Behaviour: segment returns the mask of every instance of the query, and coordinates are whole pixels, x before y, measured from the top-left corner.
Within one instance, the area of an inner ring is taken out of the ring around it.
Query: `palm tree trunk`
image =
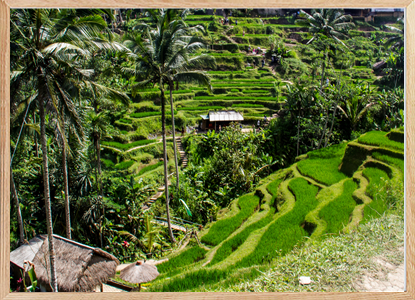
[[[165,117],[165,98],[162,80],[160,80],[161,103],[162,109],[162,134],[163,146],[164,174],[165,189],[166,205],[166,209],[168,228],[169,235],[172,243],[176,243],[174,236],[172,232],[170,217],[169,206],[168,179],[167,160],[166,138],[166,134],[165,125],[166,122]]]
[[[66,149],[64,141],[63,144],[62,160],[63,172],[64,185],[65,203],[65,209],[66,229],[66,237],[71,240],[71,230],[70,209],[69,191],[68,182],[68,175],[67,166]]]
[[[174,154],[176,173],[176,187],[178,192],[179,190],[179,174],[178,167],[177,150],[175,132],[175,128],[174,111],[173,102],[172,91],[174,87],[174,86],[173,82],[169,82],[170,92],[170,101],[172,120],[172,126],[173,140]]]
[[[36,134],[36,130],[34,134],[35,146],[35,153],[36,157],[39,157],[38,148],[38,143]],[[33,123],[36,124],[36,113],[34,110],[33,115]]]
[[[20,205],[17,192],[15,185],[15,183],[13,177],[13,172],[11,166],[10,168],[10,177],[11,189],[14,200],[15,205],[16,207],[17,215],[19,230],[19,245],[22,245],[24,242],[24,229],[21,211]]]
[[[300,139],[299,134],[300,122],[300,118],[301,117],[297,116],[298,120],[297,127],[297,155],[295,156],[299,156],[299,143]]]
[[[46,93],[42,93],[42,88],[39,88],[38,99],[39,97],[40,130],[41,128],[41,145],[43,161],[43,173],[44,195],[46,213],[46,217],[48,238],[49,251],[51,287],[54,292],[58,292],[58,291],[55,262],[55,255],[53,237],[52,219],[50,197],[49,183],[48,164],[47,147],[46,136],[45,121],[44,102],[43,95]]]

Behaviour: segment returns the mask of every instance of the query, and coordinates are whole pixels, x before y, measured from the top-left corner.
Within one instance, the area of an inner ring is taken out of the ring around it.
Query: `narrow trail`
[[[162,197],[162,194],[163,196],[165,190],[165,186],[164,185],[160,187],[157,190],[156,194],[155,194],[148,199],[148,200],[142,207],[143,212],[144,212],[150,209],[151,205],[156,202],[158,198]],[[177,146],[180,157],[180,161],[182,162],[181,168],[183,169],[187,167],[188,159],[184,150],[183,147],[181,140],[182,137],[176,137]],[[175,173],[173,173],[168,175],[169,177]],[[168,185],[172,184],[170,183],[172,182],[168,181]],[[176,228],[179,230],[184,231],[181,229]]]
[[[373,262],[379,271],[365,274],[355,282],[353,284],[356,290],[362,292],[403,292],[405,287],[405,264],[403,263],[396,265],[390,262],[386,259],[382,257],[374,257]],[[403,256],[404,248],[397,249]]]

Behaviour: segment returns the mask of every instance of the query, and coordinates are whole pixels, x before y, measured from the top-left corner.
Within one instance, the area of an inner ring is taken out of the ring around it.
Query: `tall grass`
[[[164,162],[160,161],[156,163],[155,164],[149,165],[141,169],[137,175],[138,176],[144,175],[143,174],[155,169],[163,164],[163,163]]]
[[[207,251],[199,246],[193,246],[176,256],[171,258],[167,261],[157,266],[157,271],[161,274],[169,273],[170,275],[179,269],[196,262],[204,258]]]
[[[229,100],[227,99],[234,100],[271,100],[276,101],[279,99],[272,97],[252,97],[254,96],[249,97],[227,96],[222,95],[219,95],[215,96],[198,96],[194,97],[194,100]]]
[[[357,187],[357,184],[351,179],[345,181],[343,187],[343,193],[338,197],[330,202],[324,207],[320,211],[319,216],[327,222],[326,233],[339,233],[349,222],[350,217],[356,205],[356,203],[352,196],[353,193]]]
[[[251,108],[263,108],[264,106],[265,105],[255,104],[251,104],[247,103],[249,104],[233,104],[232,107],[236,107]]]
[[[360,137],[359,136],[358,142],[365,144],[395,149],[399,150],[404,151],[404,143],[400,143],[395,141],[389,140],[386,136],[387,132],[379,131],[371,131]]]
[[[372,202],[365,206],[364,211],[364,221],[366,222],[373,218],[377,218],[381,216],[388,208],[387,203],[383,201],[381,197],[377,197],[378,193],[385,181],[385,180],[389,179],[387,173],[379,169],[375,168],[366,168],[363,170],[363,174],[369,181],[369,185],[367,186],[366,193],[372,198]]]
[[[273,217],[275,213],[275,208],[271,208],[269,213],[265,217],[245,228],[244,230],[225,242],[224,242],[222,246],[217,250],[215,255],[211,262],[212,265],[222,261],[227,258],[230,254],[242,245],[253,231],[263,227],[272,221]]]
[[[123,144],[118,142],[110,141],[102,141],[101,144],[104,145],[116,148],[120,150],[124,150],[124,151],[135,147],[145,145],[156,142],[158,140],[138,140],[140,141],[131,142],[133,143]]]
[[[301,242],[304,236],[310,235],[301,225],[304,221],[306,214],[315,208],[318,203],[315,197],[318,191],[317,187],[308,183],[304,178],[296,178],[290,181],[289,186],[295,197],[296,201],[294,208],[271,224],[260,240],[254,251],[243,259],[235,264],[234,268],[248,267],[254,265],[262,264],[271,261],[271,259],[280,255],[284,255],[292,249],[297,244]]]
[[[188,107],[184,107],[178,108],[179,111],[183,110],[187,111],[200,110],[222,110],[225,108],[221,106],[190,106]]]
[[[233,232],[252,214],[259,203],[259,197],[255,195],[248,194],[243,196],[239,198],[238,204],[240,211],[234,216],[224,219],[218,221],[213,224],[209,231],[206,235],[202,237],[201,241],[207,244],[212,245],[217,245],[229,236]]]
[[[121,162],[115,165],[114,168],[115,168],[119,170],[123,170],[127,169],[133,165],[134,163],[134,161],[130,160],[128,161]]]
[[[338,182],[347,177],[346,175],[338,170],[338,168],[342,161],[343,160],[339,157],[328,159],[308,159],[300,161],[297,165],[299,170],[302,175],[312,178],[318,182],[329,186],[333,184]]]
[[[397,166],[403,173],[404,171],[404,160],[402,159],[392,157],[378,152],[374,152],[373,154],[372,152],[372,157],[381,161],[385,162],[385,163]]]

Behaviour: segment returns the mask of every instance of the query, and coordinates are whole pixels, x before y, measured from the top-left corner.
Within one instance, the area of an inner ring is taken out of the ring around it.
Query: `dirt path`
[[[360,278],[353,284],[357,291],[364,292],[403,292],[405,286],[404,282],[405,278],[405,268],[404,263],[399,265],[395,265],[389,262],[384,258],[380,257],[376,257],[372,260],[378,269],[378,272],[369,273],[365,274]],[[403,247],[399,251],[403,253]]]

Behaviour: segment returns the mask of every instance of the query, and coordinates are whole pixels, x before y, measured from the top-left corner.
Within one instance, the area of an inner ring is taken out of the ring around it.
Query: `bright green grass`
[[[114,166],[114,164],[111,160],[107,159],[101,158],[101,162],[104,163],[105,167],[108,168],[113,168]]]
[[[130,115],[130,117],[137,118],[141,118],[145,117],[161,115],[161,112],[140,112],[138,113],[134,113]]]
[[[156,142],[156,140],[138,140],[140,141],[131,142],[133,143],[123,144],[118,142],[110,141],[102,141],[101,144],[104,145],[116,148],[122,150],[126,150],[139,146],[145,145]]]
[[[263,108],[264,106],[265,105],[255,104],[233,104],[232,107],[236,107],[251,108]]]
[[[391,164],[397,166],[403,173],[404,171],[404,160],[402,159],[392,157],[378,152],[374,152],[373,154],[372,152],[372,157],[379,160],[384,162],[388,164]]]
[[[207,250],[203,249],[198,246],[195,246],[190,248],[176,256],[171,258],[167,262],[157,265],[157,269],[160,274],[167,274],[171,275],[180,269],[186,266],[201,260],[205,257]]]
[[[160,161],[155,164],[149,165],[141,169],[137,175],[138,176],[139,176],[145,173],[155,169],[163,164],[163,163],[164,162]]]
[[[275,221],[267,230],[261,238],[258,244],[253,252],[233,266],[235,268],[248,267],[253,265],[262,264],[271,261],[271,259],[280,255],[284,255],[291,250],[297,244],[302,241],[304,236],[308,236],[310,234],[300,226],[306,215],[317,206],[318,202],[315,197],[318,191],[318,187],[310,184],[303,178],[295,178],[289,182],[289,187],[296,199],[295,205],[293,209]]]
[[[244,93],[270,93],[270,91],[266,90],[243,90]]]
[[[372,198],[372,202],[365,206],[364,211],[364,221],[366,222],[373,218],[377,218],[381,216],[387,209],[387,205],[381,198],[376,196],[380,189],[384,180],[389,179],[387,173],[377,168],[366,168],[363,170],[363,174],[369,181],[369,185],[367,186],[366,193]]]
[[[221,106],[190,106],[188,107],[184,107],[178,108],[179,111],[183,110],[187,111],[200,110],[222,110],[225,108]]]
[[[132,120],[131,119],[127,119],[123,118],[118,120],[120,121],[120,122],[128,124],[132,124]]]
[[[244,84],[238,83],[229,83],[227,84],[212,84],[213,88],[233,87],[245,87],[254,88],[259,86],[255,83],[248,83]],[[267,83],[264,83],[260,85],[262,87],[272,87],[275,85]]]
[[[233,232],[253,213],[255,209],[258,205],[260,200],[258,196],[249,194],[243,196],[239,198],[238,204],[240,211],[234,216],[224,219],[218,221],[213,224],[209,231],[206,235],[202,237],[201,241],[207,244],[212,245],[217,245],[229,236]]]
[[[312,178],[318,182],[329,186],[347,177],[346,175],[338,170],[338,168],[342,161],[342,157],[337,157],[329,159],[318,159],[320,158],[313,159],[309,159],[303,160],[297,163],[298,169],[302,175]]]
[[[279,99],[272,97],[241,97],[227,96],[219,95],[217,96],[200,96],[194,97],[194,100],[264,100],[268,101],[272,100],[275,101]]]
[[[307,153],[308,158],[314,159],[315,158],[327,158],[342,157],[344,154],[345,150],[347,146],[347,143],[342,143],[340,144],[332,145],[332,146],[324,148],[318,149],[320,150],[315,150]]]
[[[340,232],[349,222],[350,217],[356,205],[356,203],[352,196],[353,193],[357,187],[357,184],[351,179],[345,181],[343,187],[343,193],[320,210],[319,216],[327,222],[326,233],[332,233],[336,234]]]
[[[118,169],[119,170],[124,170],[129,168],[130,167],[134,164],[134,161],[130,160],[128,161],[124,161],[119,163],[114,166],[114,168]]]
[[[362,136],[358,139],[359,144],[360,143],[377,146],[388,148],[396,149],[399,150],[404,151],[404,145],[405,144],[390,140],[386,137],[387,132],[379,131],[371,131]]]

